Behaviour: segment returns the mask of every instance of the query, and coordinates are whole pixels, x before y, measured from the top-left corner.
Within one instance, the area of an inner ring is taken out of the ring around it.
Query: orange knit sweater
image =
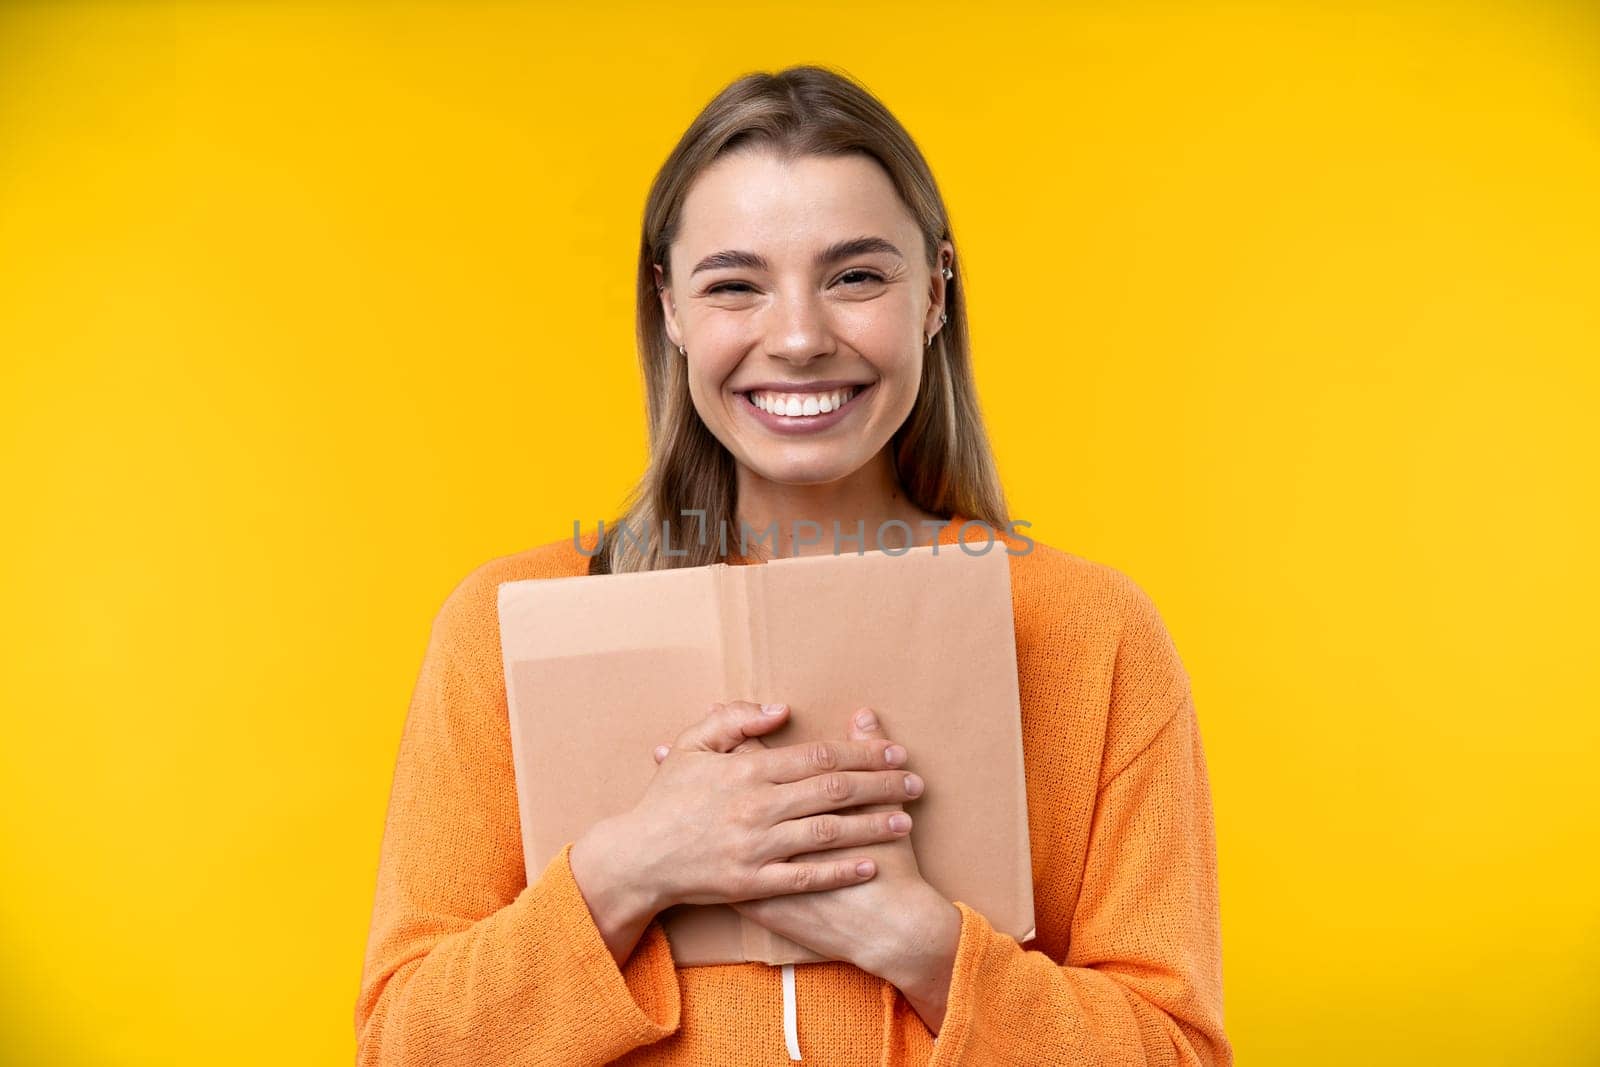
[[[1037,937],[1021,946],[959,900],[962,926],[946,1012],[937,1040],[895,987],[845,962],[795,966],[798,1043],[804,1061],[822,1065],[1133,1064],[1231,1065],[1234,1056],[1223,1027],[1218,890],[1209,781],[1187,674],[1151,600],[1133,581],[1111,568],[1035,542],[1030,553],[1011,557]],[[624,1064],[787,1065],[779,968],[760,963],[675,968],[660,921],[652,921],[623,968],[617,967],[570,872],[570,842],[529,886],[521,845],[497,615],[497,586],[504,581],[585,574],[588,560],[568,539],[488,562],[459,583],[437,615],[402,735],[381,849],[374,911],[355,1014],[359,1064]],[[938,541],[954,545],[958,527],[951,525]],[[1027,543],[1004,536],[1015,552]]]

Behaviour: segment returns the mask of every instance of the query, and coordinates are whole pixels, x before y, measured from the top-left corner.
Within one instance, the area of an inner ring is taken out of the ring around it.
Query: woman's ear
[[[681,334],[677,320],[675,306],[670,287],[667,283],[664,272],[660,264],[653,264],[657,293],[662,305],[666,331],[672,344],[676,346],[682,346]]]
[[[954,247],[950,241],[941,241],[937,250],[935,264],[930,276],[929,309],[925,320],[923,333],[925,338],[935,335],[946,321],[946,311],[950,280],[945,277],[945,270],[953,270]]]

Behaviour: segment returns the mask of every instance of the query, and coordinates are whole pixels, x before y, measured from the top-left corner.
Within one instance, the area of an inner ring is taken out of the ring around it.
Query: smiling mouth
[[[740,394],[753,406],[769,414],[786,418],[801,418],[829,413],[845,406],[872,386],[870,384],[816,392],[780,392],[760,390]]]

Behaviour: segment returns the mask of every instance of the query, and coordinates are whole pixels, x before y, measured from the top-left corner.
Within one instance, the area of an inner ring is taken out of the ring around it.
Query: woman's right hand
[[[877,870],[868,856],[789,862],[791,857],[894,840],[909,834],[910,820],[904,811],[840,814],[838,809],[906,801],[921,792],[920,778],[896,768],[906,764],[906,749],[886,739],[813,741],[770,749],[755,739],[780,727],[789,715],[785,705],[768,705],[775,714],[750,701],[713,704],[708,715],[678,736],[637,805],[609,826],[611,847],[633,856],[632,875],[648,890],[660,910],[678,903],[713,904],[832,889],[868,881]]]

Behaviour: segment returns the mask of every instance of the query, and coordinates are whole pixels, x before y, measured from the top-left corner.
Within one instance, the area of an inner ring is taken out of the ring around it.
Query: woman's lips
[[[875,383],[869,383],[855,388],[854,392],[843,404],[829,412],[819,412],[813,415],[779,415],[756,406],[748,392],[738,394],[746,411],[761,424],[775,432],[789,435],[814,433],[824,431],[848,417],[860,402],[864,394],[868,393]]]

